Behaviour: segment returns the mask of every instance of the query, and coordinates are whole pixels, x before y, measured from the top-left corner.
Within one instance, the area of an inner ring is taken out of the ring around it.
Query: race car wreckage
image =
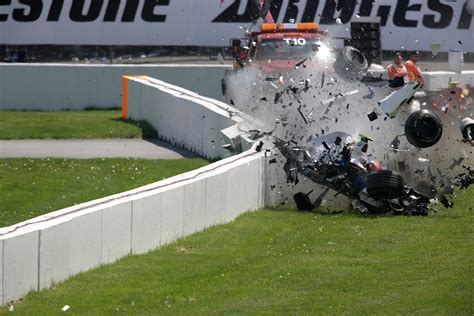
[[[432,189],[431,196],[427,196],[406,185],[402,176],[389,170],[380,170],[380,164],[375,161],[369,161],[365,154],[368,149],[368,143],[371,139],[364,135],[357,141],[353,140],[351,136],[342,132],[336,132],[324,136],[309,140],[311,145],[306,147],[293,145],[280,139],[276,139],[275,145],[287,160],[284,169],[287,175],[287,182],[298,184],[298,174],[304,175],[310,180],[327,188],[320,195],[315,202],[311,202],[309,195],[312,191],[306,194],[300,192],[294,195],[295,202],[299,210],[312,210],[318,207],[330,189],[337,191],[336,195],[343,194],[352,200],[352,206],[363,213],[388,213],[404,215],[427,215],[432,209],[431,204],[436,200],[440,201],[445,207],[453,207],[446,195],[453,192],[453,184],[465,189],[474,183],[474,168],[465,166],[466,172],[459,174],[454,181],[445,182],[439,190]]]
[[[462,156],[449,167],[450,174],[446,175],[440,170],[441,162],[448,160],[437,150],[459,138],[459,130],[454,131],[450,126],[459,120],[462,140],[449,151],[454,154],[459,146],[474,145],[474,120],[469,109],[472,103],[470,86],[466,93],[450,81],[447,90],[430,94],[417,92],[423,88],[422,82],[411,80],[398,90],[388,89],[379,65],[370,65],[360,49],[348,46],[336,51],[331,47],[327,31],[322,31],[317,23],[275,23],[269,9],[271,0],[253,0],[254,7],[259,9],[254,19],[266,19],[258,31],[246,30],[245,43],[238,39],[231,40],[234,59],[234,68],[227,71],[222,83],[222,93],[230,104],[260,120],[266,128],[253,131],[253,139],[261,139],[268,143],[273,142],[284,160],[272,158],[270,163],[277,163],[278,175],[282,167],[286,175],[287,187],[279,186],[276,192],[286,202],[291,194],[299,210],[312,210],[319,207],[330,189],[352,200],[352,206],[363,213],[385,213],[411,215],[426,215],[433,210],[432,204],[438,202],[447,207],[453,207],[448,195],[454,193],[454,185],[464,189],[474,183],[474,171],[468,150],[460,149]],[[316,188],[308,193],[296,192],[306,190],[298,188],[299,174],[324,188],[313,203],[310,195]],[[378,140],[368,154],[369,142],[373,140],[360,132],[369,134]],[[464,160],[467,165],[462,173],[456,174]],[[418,162],[429,163],[430,167],[416,168]],[[417,161],[409,168],[405,168],[405,161]],[[399,126],[404,126],[404,133],[399,131]],[[382,164],[372,159],[384,159]],[[434,177],[432,169],[439,171]],[[276,189],[277,182],[269,188]],[[258,148],[262,148],[262,140]]]

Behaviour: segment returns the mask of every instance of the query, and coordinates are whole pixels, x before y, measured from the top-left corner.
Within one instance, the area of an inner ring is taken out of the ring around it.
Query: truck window
[[[265,39],[261,41],[257,48],[255,60],[271,60],[276,59],[291,60],[308,58],[314,56],[319,50],[329,50],[328,44],[320,40],[315,39],[288,37],[289,38],[275,39]]]

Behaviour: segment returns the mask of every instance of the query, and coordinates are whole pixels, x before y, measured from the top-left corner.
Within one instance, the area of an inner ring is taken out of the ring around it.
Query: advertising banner
[[[46,44],[69,45],[117,45],[228,46],[231,38],[244,37],[245,31],[253,28],[250,13],[252,0],[0,0],[0,44],[19,45]],[[472,0],[345,0],[342,10],[338,11],[335,0],[272,0],[270,10],[276,22],[319,22],[322,29],[327,29],[332,37],[343,38],[350,38],[350,22],[366,16],[381,17],[382,50],[411,50],[430,51],[432,42],[439,42],[441,47],[440,51],[449,51],[449,49],[461,49],[467,52],[474,52],[474,28]]]

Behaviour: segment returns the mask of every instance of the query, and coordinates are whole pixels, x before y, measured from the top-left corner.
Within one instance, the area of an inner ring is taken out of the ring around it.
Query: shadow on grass
[[[117,110],[121,110],[121,107],[117,107],[111,106],[113,107],[106,107],[92,106],[88,106],[84,108],[84,111],[102,111]],[[64,111],[68,111],[67,109]]]
[[[137,121],[132,120],[128,119],[125,120],[119,117],[120,118],[111,118],[110,120],[116,121],[117,122],[121,122],[125,124],[129,124],[137,127],[141,129],[142,138],[145,139],[154,139],[158,138],[158,134],[156,130],[146,121],[143,120]]]
[[[306,215],[311,214],[321,216],[340,216],[362,218],[370,220],[381,218],[392,217],[412,217],[407,215],[396,215],[382,212],[376,213],[371,213],[365,214],[353,209],[345,210],[341,210],[326,208],[320,208],[312,210],[299,210],[295,207],[293,208],[287,206],[283,208],[267,208],[270,210],[276,212],[288,212],[297,213],[302,215]]]

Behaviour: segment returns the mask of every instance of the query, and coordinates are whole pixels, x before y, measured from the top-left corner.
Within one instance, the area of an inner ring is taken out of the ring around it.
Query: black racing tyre
[[[294,194],[294,200],[298,210],[306,211],[310,211],[314,209],[313,203],[311,201],[308,195],[301,192]]]
[[[462,135],[464,140],[469,141],[470,141],[474,140],[474,119],[467,117],[463,119],[462,120],[461,125],[460,129],[461,128]]]
[[[399,196],[403,193],[404,185],[404,181],[402,177],[398,174],[394,172],[387,170],[382,170],[368,175],[366,185],[366,189],[369,196],[375,199],[381,200],[386,199],[390,199],[395,198]]]
[[[334,65],[335,70],[341,75],[357,75],[365,71],[368,67],[368,62],[365,56],[360,50],[355,48],[351,46],[345,46],[339,53],[337,57],[336,61]]]
[[[405,134],[408,141],[413,145],[419,148],[425,148],[430,147],[436,144],[440,139],[442,135],[443,131],[443,126],[440,118],[434,113],[428,110],[424,109],[413,113],[409,116],[405,123]]]

